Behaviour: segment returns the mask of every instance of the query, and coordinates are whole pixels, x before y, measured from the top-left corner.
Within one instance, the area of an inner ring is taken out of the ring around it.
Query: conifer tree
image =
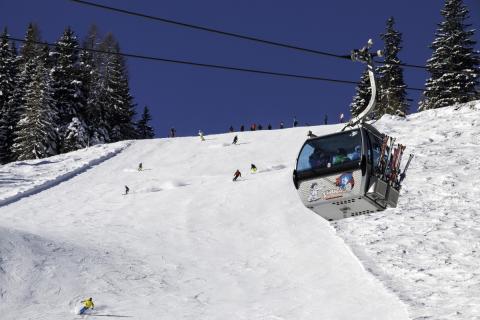
[[[477,94],[476,89],[479,84],[479,56],[474,50],[475,41],[473,40],[474,30],[469,29],[470,25],[466,23],[469,13],[462,0],[445,0],[445,5],[441,12],[444,19],[439,25],[436,33],[436,37],[431,46],[433,50],[432,56],[427,63],[428,70],[431,74],[430,78],[426,81],[426,88],[424,92],[424,97],[419,106],[420,111],[448,106],[459,103],[464,103],[475,99]]]
[[[76,37],[71,29],[68,26],[57,43],[55,48],[52,53],[54,64],[52,71],[54,98],[58,115],[59,151],[64,152],[74,150],[72,145],[66,145],[67,128],[77,128],[78,123],[83,126],[82,131],[86,131],[83,115],[86,102],[81,89],[81,83],[79,67],[79,46]],[[81,141],[77,141],[74,145],[78,147],[81,145]],[[75,117],[75,125],[69,126]]]
[[[137,137],[140,139],[150,139],[154,137],[155,136],[153,128],[151,127],[149,123],[152,119],[149,109],[147,106],[145,106],[142,115],[140,119],[137,123]]]
[[[48,70],[41,59],[37,57],[34,61],[36,66],[31,81],[28,85],[25,92],[25,111],[20,120],[17,126],[16,135],[12,149],[18,160],[35,159],[51,156],[56,154],[56,137],[54,104],[52,99],[51,78]]]
[[[103,92],[101,88],[103,83],[101,75],[102,55],[88,50],[97,50],[99,45],[98,30],[94,24],[88,32],[80,54],[80,70],[82,86],[82,90],[86,98],[85,113],[85,120],[88,130],[88,144],[93,145],[110,141],[104,115],[104,106],[100,102],[100,94]]]
[[[39,43],[41,40],[39,28],[35,24],[31,23],[27,26],[27,30],[24,43],[20,50],[20,64],[24,64],[29,61],[36,59],[40,53],[41,49],[41,45]]]
[[[8,102],[9,122],[12,126],[10,128],[11,133],[7,139],[7,143],[10,148],[11,154],[11,161],[16,160],[16,154],[13,150],[13,145],[16,134],[18,130],[18,124],[25,111],[26,100],[26,92],[27,88],[30,84],[37,65],[38,58],[41,54],[40,37],[40,32],[37,26],[31,23],[28,26],[24,42],[20,49],[20,55],[16,57],[15,62],[16,69],[15,86],[13,93],[10,97]],[[12,48],[15,52],[15,47]]]
[[[11,149],[13,142],[13,130],[16,124],[15,110],[12,109],[9,102],[13,95],[16,84],[15,81],[17,74],[15,48],[9,44],[7,30],[5,29],[0,39],[0,164],[9,162],[13,160]]]
[[[355,90],[355,94],[352,102],[350,105],[351,118],[358,116],[367,106],[371,96],[371,89],[368,71],[368,68],[366,68],[362,75],[359,83]],[[369,118],[374,118],[375,109],[369,114]]]
[[[379,79],[378,81],[379,85],[378,100],[376,108],[376,117],[379,118],[384,114],[398,115],[405,116],[408,111],[408,103],[407,99],[406,86],[404,82],[402,67],[398,64],[401,62],[398,56],[399,51],[401,50],[402,34],[394,29],[394,18],[390,17],[387,21],[387,27],[385,33],[381,35],[385,45],[384,52],[384,56],[385,64],[378,67],[377,72]]]
[[[135,130],[133,120],[135,113],[134,111],[133,98],[130,93],[128,81],[128,77],[125,64],[123,57],[117,54],[120,50],[117,42],[110,33],[103,42],[101,47],[102,51],[108,52],[111,54],[104,54],[103,57],[102,77],[99,98],[99,103],[104,107],[104,116],[109,134],[110,142],[120,141],[126,139],[131,139],[135,138]]]

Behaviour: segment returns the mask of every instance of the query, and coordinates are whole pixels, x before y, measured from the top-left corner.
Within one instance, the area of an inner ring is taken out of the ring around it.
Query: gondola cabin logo
[[[347,190],[348,189],[348,185],[350,185],[349,191],[350,189],[351,191],[354,187],[355,183],[354,179],[353,174],[352,172],[346,172],[336,178],[336,183],[335,181],[336,186],[343,190]]]
[[[310,202],[316,201],[321,199],[328,200],[343,197],[344,193],[348,193],[355,187],[355,181],[352,172],[346,172],[337,177],[333,180],[325,178],[321,180],[328,182],[328,185],[319,181],[311,184],[309,189],[307,201]],[[335,187],[331,186],[334,185]]]

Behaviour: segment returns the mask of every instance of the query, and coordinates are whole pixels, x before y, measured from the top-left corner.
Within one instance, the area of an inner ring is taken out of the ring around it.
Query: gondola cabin
[[[336,220],[384,210],[388,205],[394,207],[398,204],[398,190],[377,177],[375,171],[378,167],[382,151],[383,136],[371,125],[365,123],[357,128],[306,140],[299,153],[293,175],[294,184],[304,205],[318,214],[328,220]]]

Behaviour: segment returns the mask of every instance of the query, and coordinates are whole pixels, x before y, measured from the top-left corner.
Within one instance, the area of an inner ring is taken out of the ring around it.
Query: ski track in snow
[[[318,135],[339,130],[340,125],[206,136],[206,141],[200,142],[198,137],[133,142],[123,153],[126,144],[113,147],[106,146],[79,157],[82,151],[40,160],[12,163],[2,177],[3,199],[22,196],[22,201],[10,201],[0,208],[0,313],[3,319],[72,319],[79,300],[92,296],[97,305],[93,315],[127,317],[138,319],[368,319],[480,319],[480,272],[478,268],[480,253],[479,188],[475,182],[479,173],[480,103],[444,108],[410,115],[407,120],[386,116],[374,125],[407,146],[406,152],[415,154],[402,190],[398,207],[374,214],[328,223],[302,206],[291,183],[291,173],[297,153],[309,129]],[[242,177],[238,183],[231,182],[235,169],[240,169]],[[251,162],[259,169],[256,174],[248,174]],[[123,185],[129,185],[131,192],[122,197]],[[238,145],[230,145],[235,134],[239,137]],[[135,170],[139,162],[143,162],[144,171]]]
[[[99,145],[73,152],[59,155],[45,159],[20,161],[4,165],[0,167],[0,207],[9,204],[57,185],[89,169],[93,166],[113,157],[126,148],[131,142],[120,142],[113,144]]]

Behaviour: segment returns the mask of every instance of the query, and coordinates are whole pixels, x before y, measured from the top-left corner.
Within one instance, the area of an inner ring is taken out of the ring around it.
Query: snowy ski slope
[[[105,316],[139,319],[411,319],[480,319],[480,274],[478,263],[480,258],[477,175],[479,171],[480,104],[470,104],[454,112],[453,107],[410,115],[407,120],[385,117],[375,125],[405,144],[415,154],[398,208],[371,215],[329,223],[302,206],[291,181],[291,174],[297,153],[309,129],[318,135],[339,130],[339,125],[238,133],[239,145],[230,145],[234,134],[210,135],[202,143],[198,137],[148,140],[94,148],[36,162],[36,169],[19,173],[22,164],[16,163],[0,168],[0,199],[9,199],[0,208],[0,319],[75,319],[74,310],[79,300],[92,296],[97,305],[94,313],[85,317],[93,319]],[[242,172],[243,178],[235,183],[230,180],[236,168]],[[257,174],[249,174],[250,163],[255,163],[259,170]],[[72,165],[82,152],[82,165]],[[125,184],[130,187],[130,194],[122,195]],[[144,172],[136,171],[139,162],[143,162]],[[44,174],[37,179],[38,169]]]

